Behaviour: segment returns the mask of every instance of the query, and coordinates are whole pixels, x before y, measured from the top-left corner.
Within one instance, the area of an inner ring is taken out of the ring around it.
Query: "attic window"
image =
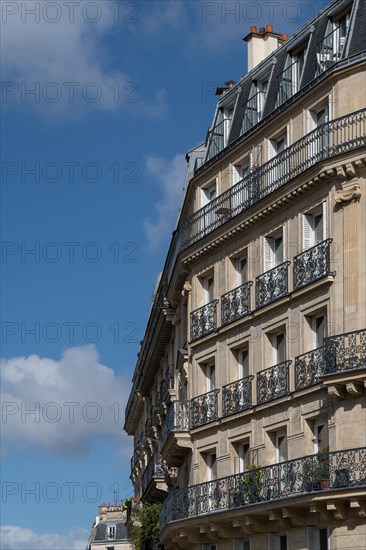
[[[114,540],[116,537],[116,525],[108,525],[107,528],[107,539],[110,540]]]
[[[281,105],[299,91],[305,62],[307,46],[302,46],[295,51],[289,54],[287,58],[285,68],[280,78],[278,95],[277,100],[277,106]]]
[[[322,72],[341,59],[344,49],[350,23],[350,11],[348,11],[337,18],[333,18],[333,20],[328,22],[327,32],[323,40],[318,47],[317,59],[318,63],[318,72]]]

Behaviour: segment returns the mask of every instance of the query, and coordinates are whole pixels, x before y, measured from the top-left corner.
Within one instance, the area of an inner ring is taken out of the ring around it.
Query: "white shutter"
[[[323,210],[323,240],[325,240],[326,239],[328,234],[327,225],[327,202],[324,202],[322,212]]]
[[[319,550],[319,546],[317,542],[319,538],[318,533],[318,528],[314,527],[307,527],[307,549],[310,550]]]
[[[313,217],[309,215],[303,214],[303,250],[306,250],[312,247],[313,243],[312,237],[313,231]]]
[[[274,239],[271,237],[266,237],[264,240],[264,270],[265,272],[269,270],[273,267],[274,261]]]

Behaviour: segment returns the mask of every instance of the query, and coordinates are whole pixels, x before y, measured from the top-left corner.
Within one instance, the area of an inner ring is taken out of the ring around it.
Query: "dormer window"
[[[318,72],[322,72],[338,61],[342,57],[350,23],[350,10],[337,18],[334,18],[333,21],[329,21],[327,31],[323,41],[319,46],[317,55],[318,67]]]
[[[116,525],[108,525],[107,528],[107,540],[115,540],[116,536]]]
[[[263,115],[264,108],[267,95],[269,81],[269,77],[267,76],[259,80],[253,81],[251,89],[247,103],[244,109],[242,131],[244,133],[248,131],[260,121]]]
[[[280,79],[279,89],[277,101],[277,106],[282,104],[299,91],[304,67],[306,52],[306,47],[303,46],[293,53],[288,55],[284,71]]]
[[[218,109],[216,114],[214,127],[208,132],[208,145],[207,160],[212,158],[226,147],[228,143],[232,123],[234,110],[234,102],[229,105],[227,105]]]

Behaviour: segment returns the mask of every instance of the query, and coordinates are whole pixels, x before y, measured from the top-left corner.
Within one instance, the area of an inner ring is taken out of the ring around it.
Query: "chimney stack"
[[[251,26],[250,33],[242,39],[248,43],[248,72],[256,66],[274,51],[288,39],[288,34],[274,33],[272,25],[268,25],[265,27],[261,27],[257,30],[257,26]]]

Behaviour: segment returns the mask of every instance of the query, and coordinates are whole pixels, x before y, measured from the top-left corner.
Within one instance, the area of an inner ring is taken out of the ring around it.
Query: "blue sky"
[[[230,79],[237,80],[246,72],[246,45],[241,41],[252,25],[272,24],[275,31],[291,34],[324,7],[327,2],[275,2],[131,1],[20,2],[1,1],[3,82],[1,106],[2,286],[1,336],[2,450],[1,464],[2,492],[2,548],[24,550],[83,549],[99,503],[113,501],[115,489],[120,500],[132,494],[128,468],[133,445],[123,431],[124,408],[157,277],[163,263],[180,204],[185,177],[185,153],[204,140],[215,109],[214,89]]]

